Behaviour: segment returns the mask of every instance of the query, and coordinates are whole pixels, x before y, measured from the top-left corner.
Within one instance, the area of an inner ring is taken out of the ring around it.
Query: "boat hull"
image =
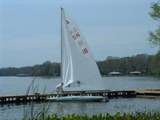
[[[61,101],[62,103],[62,101],[66,102],[64,101],[82,101],[91,102],[95,102],[104,101],[104,97],[100,96],[62,96],[60,97],[52,97],[45,99],[48,101],[58,101],[56,102]]]

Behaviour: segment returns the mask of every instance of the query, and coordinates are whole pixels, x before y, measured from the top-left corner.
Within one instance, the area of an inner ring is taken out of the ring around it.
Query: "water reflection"
[[[121,98],[117,99],[112,99],[108,102],[60,102],[42,103],[34,103],[34,112],[36,112],[42,110],[45,105],[47,110],[49,105],[49,114],[55,114],[60,117],[66,116],[66,115],[70,114],[86,115],[86,114],[90,116],[97,114],[104,114],[108,113],[112,114],[116,114],[116,112],[120,112],[121,114],[126,113],[134,113],[138,111],[144,111],[142,112],[149,111],[156,111],[160,110],[160,106],[159,101],[160,99],[146,99],[135,98],[127,99]],[[13,104],[3,105],[0,106],[0,120],[9,119],[19,119],[23,117],[24,115],[24,109],[25,107],[26,111],[31,109],[31,104],[29,103],[25,105],[17,105]]]

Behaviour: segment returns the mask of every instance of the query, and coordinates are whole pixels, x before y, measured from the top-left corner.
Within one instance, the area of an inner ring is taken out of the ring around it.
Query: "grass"
[[[42,116],[35,119],[27,119],[30,120],[160,120],[160,114],[159,112],[151,113],[146,112],[142,113],[138,112],[135,114],[125,114],[121,115],[118,111],[115,115],[112,115],[108,113],[104,115],[101,114],[97,115],[90,116],[86,115],[75,115],[75,114],[64,116],[66,117],[61,117],[61,118],[59,117],[55,114],[49,115],[44,117],[44,115],[42,118]]]
[[[48,116],[47,117],[48,113],[47,115],[50,105],[51,104],[44,101],[42,105],[39,107],[34,106],[37,104],[33,101],[32,101],[28,104],[24,104],[23,116],[22,120],[45,120]],[[34,77],[32,81],[27,90],[26,95],[31,94],[39,93],[38,92],[38,88],[39,86],[34,84],[34,83],[36,79],[36,77]],[[45,92],[45,88],[43,92],[44,94]]]

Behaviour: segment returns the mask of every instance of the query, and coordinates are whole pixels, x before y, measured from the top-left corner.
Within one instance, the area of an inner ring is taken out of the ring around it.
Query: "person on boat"
[[[62,83],[58,85],[57,84],[56,89],[57,94],[58,98],[62,93],[63,91],[63,87],[64,83]]]

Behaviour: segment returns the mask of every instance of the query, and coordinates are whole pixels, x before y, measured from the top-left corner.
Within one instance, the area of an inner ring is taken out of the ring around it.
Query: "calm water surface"
[[[102,113],[102,114],[109,113],[114,114],[117,112],[126,113],[134,113],[137,111],[155,111],[159,110],[160,112],[160,99],[146,99],[134,98],[128,99],[120,98],[118,99],[112,99],[108,102],[93,102],[95,103],[89,102],[57,102],[47,103],[48,106],[49,104],[49,113],[54,113],[58,115],[59,116],[64,116],[68,114],[74,114],[72,113],[84,115],[85,114],[90,115]],[[55,90],[55,86],[59,83],[60,79],[58,78],[49,78],[39,77],[35,78],[31,77],[0,77],[0,96],[9,95],[23,94],[27,93],[27,89],[31,84],[34,79],[34,82],[31,87],[30,93],[36,93],[34,92],[45,93],[49,93],[54,91]],[[159,78],[149,77],[103,77],[102,79],[104,80],[106,87],[106,89],[114,90],[135,89],[145,89],[160,88],[160,80]],[[20,119],[25,114],[24,110],[28,110],[32,107],[31,106],[30,104],[24,105],[20,105],[11,104],[7,105],[0,105],[0,120],[9,119]],[[34,107],[35,111],[41,110],[44,105],[43,103],[38,103],[40,104],[34,104]]]

